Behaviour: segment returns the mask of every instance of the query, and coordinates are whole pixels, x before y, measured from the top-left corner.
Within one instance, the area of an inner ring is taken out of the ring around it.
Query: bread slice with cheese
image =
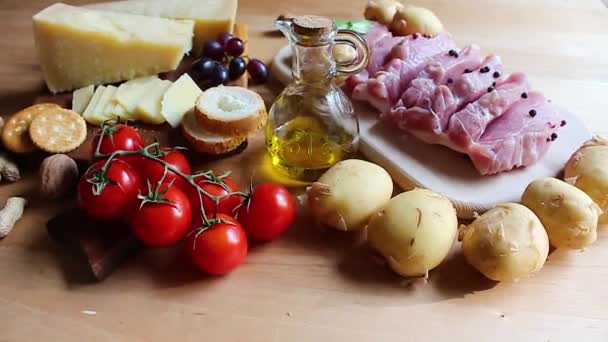
[[[264,102],[258,94],[245,88],[232,86],[219,86],[204,91],[197,100],[195,106],[195,111],[197,119],[201,125],[211,132],[227,135],[246,135],[264,126],[268,117]]]
[[[195,151],[202,153],[215,154],[215,155],[227,153],[234,150],[246,140],[246,135],[224,135],[210,132],[201,125],[196,118],[194,111],[190,111],[184,115],[181,125],[182,133],[185,139]]]

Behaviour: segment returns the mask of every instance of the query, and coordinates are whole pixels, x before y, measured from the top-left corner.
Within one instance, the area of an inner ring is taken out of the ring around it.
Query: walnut
[[[46,158],[42,163],[40,170],[40,179],[41,177],[40,189],[42,196],[48,199],[56,199],[61,197],[74,187],[78,179],[79,174],[76,162],[71,158],[64,154],[56,154]]]

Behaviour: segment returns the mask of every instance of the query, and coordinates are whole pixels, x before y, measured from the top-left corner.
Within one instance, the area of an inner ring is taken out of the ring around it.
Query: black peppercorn
[[[535,117],[537,113],[536,110],[533,109],[529,111],[529,115],[532,117]]]
[[[492,92],[494,89],[494,87],[489,87],[487,90],[488,93]]]
[[[454,82],[452,78],[448,78],[447,81],[448,84],[450,84]]]
[[[412,36],[412,39],[416,40],[419,36],[419,34],[418,33],[414,33]]]
[[[552,133],[551,135],[551,139],[552,141],[556,140],[558,136],[557,133]]]
[[[480,73],[486,73],[490,71],[490,68],[487,66],[484,67],[480,69]]]
[[[492,85],[494,88],[496,86],[496,82],[493,82]]]
[[[467,69],[464,70],[464,73],[470,73],[471,71],[471,70],[467,68]]]
[[[566,125],[566,121],[564,120],[562,120],[560,124],[561,128],[562,127]]]
[[[521,97],[525,99],[528,97],[528,94],[525,92],[521,94]]]
[[[493,74],[494,79],[495,78],[499,78],[501,76],[499,72],[497,71],[496,70]]]
[[[457,51],[456,51],[452,49],[453,50],[449,50],[448,54],[453,57],[458,58],[458,54]]]

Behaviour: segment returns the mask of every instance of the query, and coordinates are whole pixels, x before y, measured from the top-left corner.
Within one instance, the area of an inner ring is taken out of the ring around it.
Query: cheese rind
[[[72,104],[72,110],[80,114],[83,113],[94,94],[94,85],[89,85],[89,86],[78,89],[73,93]]]
[[[57,3],[36,14],[33,18],[34,34],[38,55],[45,80],[50,91],[55,93],[94,84],[112,83],[176,69],[184,54],[191,50],[194,22],[187,20],[171,20],[163,18],[93,10]]]
[[[215,40],[221,32],[228,32],[232,33],[234,25],[238,4],[238,0],[128,0],[124,1],[109,2],[87,5],[86,7],[91,9],[135,14],[176,19],[187,19],[195,21],[193,50],[197,55],[200,51],[203,44],[206,40]]]
[[[164,94],[161,104],[161,113],[168,123],[174,128],[180,125],[183,117],[187,112],[193,109],[197,98],[202,94],[202,91],[186,72],[177,80],[170,87]]]
[[[167,89],[171,86],[172,82],[167,80],[162,80],[151,88],[146,91],[146,96],[138,104],[135,111],[136,117],[142,121],[154,124],[162,124],[165,120],[161,113],[161,101]]]

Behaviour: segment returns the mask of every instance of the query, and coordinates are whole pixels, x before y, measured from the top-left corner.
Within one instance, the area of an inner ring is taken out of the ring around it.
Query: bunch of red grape
[[[224,32],[218,36],[217,40],[210,40],[204,43],[201,55],[202,57],[194,62],[191,67],[191,74],[199,84],[204,88],[225,84],[229,81],[238,79],[247,71],[253,82],[258,84],[264,83],[268,80],[269,74],[267,67],[262,61],[242,55],[245,47],[244,42],[239,38],[234,36],[228,32]]]

